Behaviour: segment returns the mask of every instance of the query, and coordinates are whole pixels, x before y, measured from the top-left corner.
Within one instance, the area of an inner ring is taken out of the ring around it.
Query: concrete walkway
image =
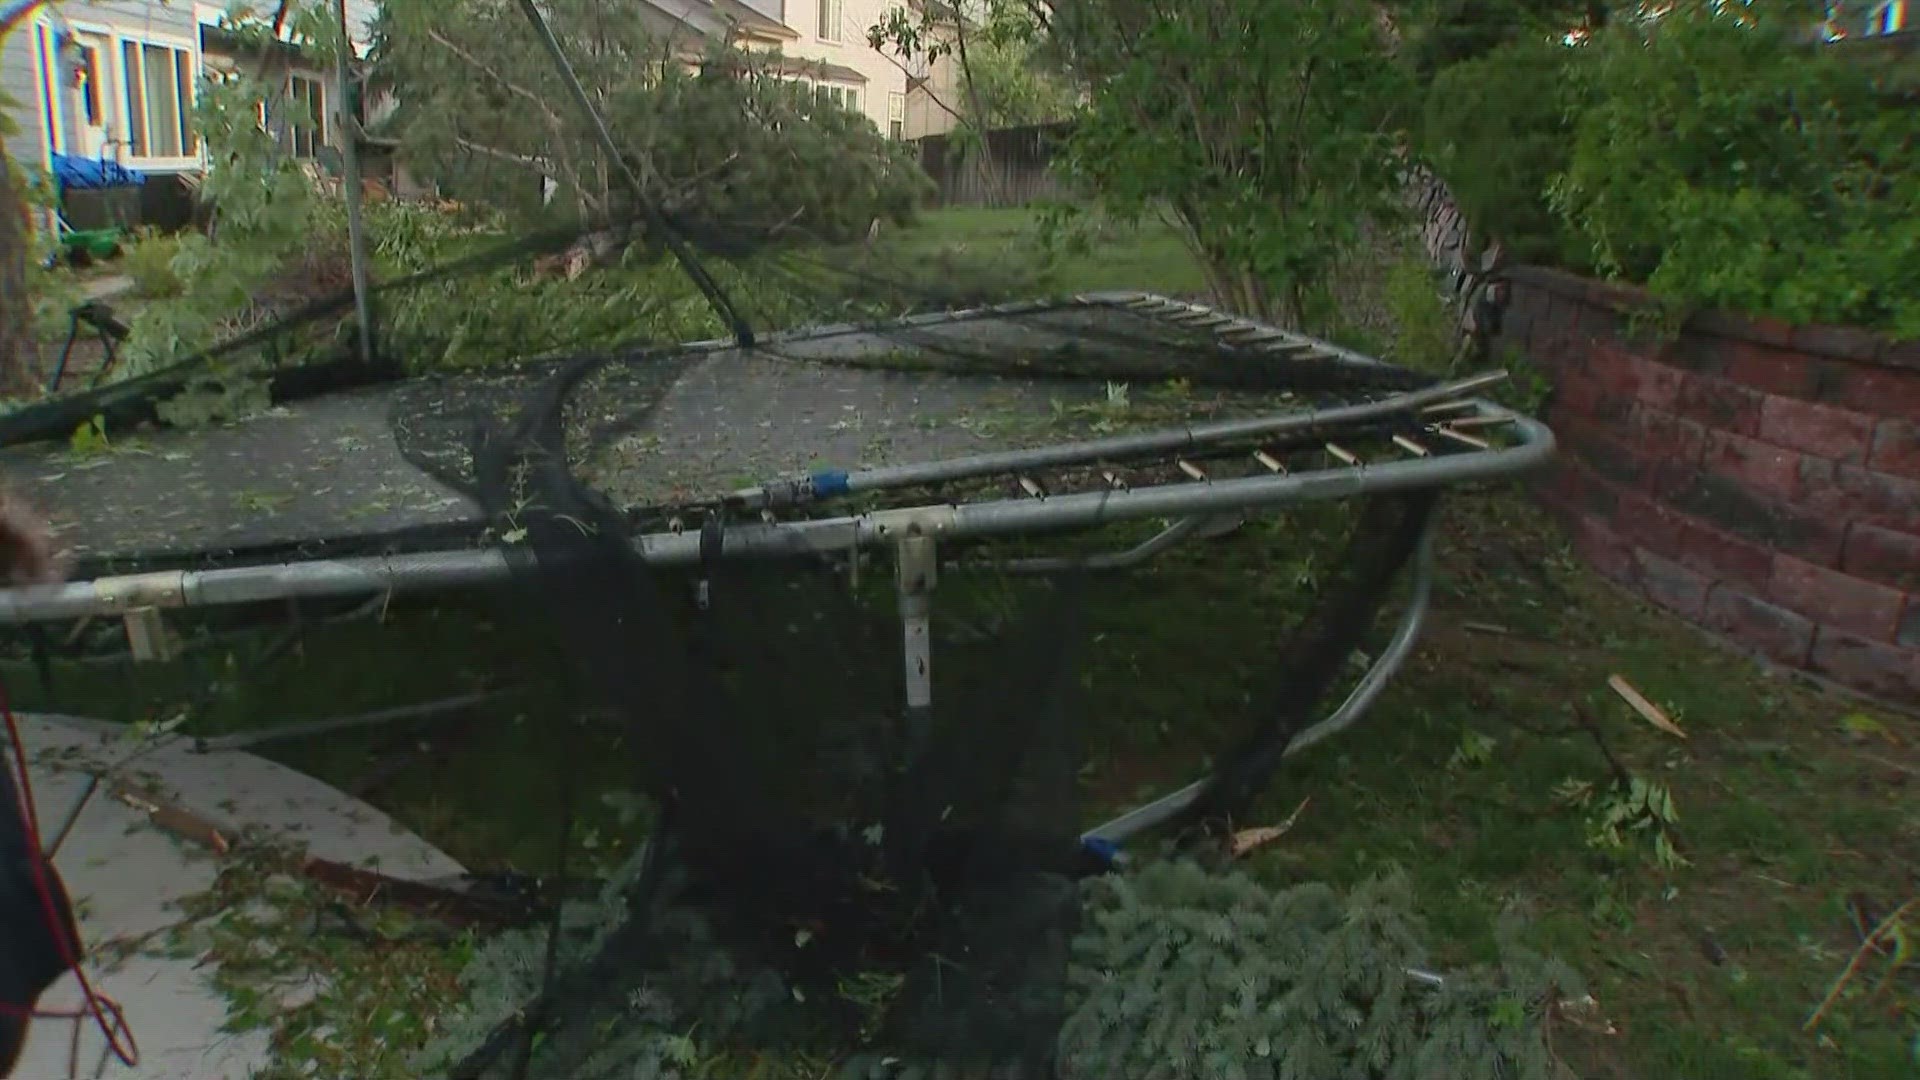
[[[214,885],[218,855],[156,825],[151,805],[186,812],[230,837],[260,828],[304,846],[312,856],[367,867],[395,877],[425,880],[461,874],[462,867],[379,811],[305,775],[244,752],[196,753],[185,738],[135,744],[123,727],[70,717],[22,716],[20,720],[44,841],[51,844],[78,805],[92,775],[108,774],[114,782],[152,797],[148,808],[130,805],[102,782],[84,806],[55,859],[75,905],[83,941],[97,956],[108,943],[136,939],[179,923],[178,903]],[[112,1056],[98,1027],[89,1021],[80,1030],[76,1055],[70,1021],[37,1021],[14,1076],[36,1080],[82,1077],[116,1080],[243,1080],[271,1060],[265,1032],[224,1033],[227,1005],[196,958],[155,957],[150,948],[107,963],[91,960],[84,966],[95,987],[121,1004],[139,1049],[139,1068],[128,1068]],[[78,985],[69,974],[40,1001],[45,1009],[73,1009],[80,1001]]]

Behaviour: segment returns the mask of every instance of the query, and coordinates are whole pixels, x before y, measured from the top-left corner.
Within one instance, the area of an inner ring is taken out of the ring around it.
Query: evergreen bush
[[[1061,1032],[1058,1075],[1065,1080],[1546,1080],[1561,1075],[1544,1037],[1549,1008],[1580,991],[1576,974],[1519,946],[1516,922],[1501,927],[1501,963],[1451,971],[1437,988],[1409,973],[1430,964],[1405,880],[1385,877],[1344,894],[1319,883],[1272,891],[1245,873],[1211,871],[1189,861],[1163,861],[1086,884],[1088,919],[1076,941],[1069,986],[1078,1005]],[[671,1080],[713,1073],[710,1056],[751,1018],[789,992],[774,973],[739,971],[697,914],[668,900],[657,910],[644,955],[627,949],[632,965],[613,973],[622,984],[601,998],[627,1002],[624,1012],[569,1031],[595,1039],[592,1047],[546,1046],[536,1053],[563,1053],[586,1062],[577,1080]],[[415,1062],[428,1075],[464,1058],[538,996],[546,954],[545,930],[507,932],[480,947],[462,980],[470,995],[462,1013],[438,1021],[438,1038]],[[625,893],[636,872],[632,865],[613,877],[599,902],[568,905],[558,965],[564,973],[600,954],[626,914]],[[843,1060],[840,1076],[869,1075],[877,1062],[856,1057]],[[888,1062],[875,1074],[895,1079],[917,1075]],[[750,988],[732,996],[708,992],[722,986]],[[699,1014],[685,1006],[696,998],[707,1005]]]

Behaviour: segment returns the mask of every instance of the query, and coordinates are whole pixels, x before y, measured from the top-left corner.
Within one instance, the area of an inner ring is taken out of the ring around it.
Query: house
[[[51,167],[53,155],[109,160],[151,176],[198,172],[204,163],[190,123],[200,77],[254,61],[220,25],[225,5],[184,0],[70,0],[44,6],[0,43],[0,88],[16,103],[19,134],[5,148],[16,160]],[[294,105],[287,136],[290,152],[307,157],[326,142],[330,74],[295,61],[290,65],[288,94]],[[348,0],[349,33],[359,51],[368,48],[368,26],[375,9],[373,0]]]
[[[205,161],[191,124],[199,83],[259,62],[260,57],[220,27],[227,4],[197,0],[0,0],[0,15],[29,11],[0,41],[0,93],[12,102],[18,133],[6,140],[4,151],[18,161],[52,171],[54,163],[107,161],[141,174],[148,190],[176,191],[172,204],[187,206],[181,180],[198,175]],[[730,40],[749,49],[779,52],[781,73],[817,94],[868,116],[878,129],[897,138],[909,138],[909,72],[903,62],[869,45],[868,29],[882,21],[899,0],[647,0],[663,34]],[[290,155],[313,158],[332,141],[333,75],[304,61],[291,46],[277,59],[286,75],[286,112],[274,125]],[[358,51],[367,51],[378,0],[347,0],[349,35]]]
[[[665,33],[688,32],[701,38],[728,40],[744,48],[761,52],[778,51],[781,58],[776,74],[811,87],[816,96],[865,114],[880,131],[894,138],[909,138],[907,124],[910,73],[904,61],[869,44],[868,32],[903,0],[648,0],[662,16],[661,27]]]
[[[911,139],[947,134],[959,126],[965,92],[959,58],[956,49],[956,31],[950,16],[936,22],[932,36],[944,47],[942,55],[930,60],[923,55],[908,61],[908,80],[900,133],[896,137]],[[908,6],[917,18],[925,15],[927,0],[908,0]]]

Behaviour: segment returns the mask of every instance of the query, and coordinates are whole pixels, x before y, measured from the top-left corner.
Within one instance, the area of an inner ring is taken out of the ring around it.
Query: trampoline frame
[[[1555,450],[1554,436],[1545,424],[1484,399],[1465,396],[1504,375],[1495,373],[1326,410],[1302,410],[933,462],[785,478],[727,494],[716,505],[759,511],[765,520],[728,523],[715,546],[697,528],[645,533],[632,541],[646,561],[659,567],[694,567],[717,555],[721,559],[813,559],[887,549],[895,554],[909,715],[931,704],[931,607],[942,545],[1160,518],[1172,520],[1166,530],[1127,551],[1089,557],[1078,565],[1107,570],[1127,569],[1222,520],[1289,503],[1408,493],[1460,483],[1510,478],[1546,465]],[[113,576],[33,588],[0,590],[0,625],[96,617],[122,617],[137,655],[154,653],[164,610],[501,584],[510,576],[510,558],[496,546],[456,550]],[[1087,463],[1116,455],[1169,454],[1231,439],[1308,435],[1334,426],[1396,416],[1430,414],[1437,409],[1462,413],[1434,429],[1471,449],[1437,457],[1405,439],[1394,439],[1405,458],[1369,462],[1329,444],[1339,467],[1292,473],[1270,463],[1270,474],[1120,489],[959,504],[931,504],[782,522],[771,511],[864,493],[1028,469]],[[1144,293],[1099,293],[1072,298],[1073,306],[1120,308],[1185,327],[1211,330],[1223,340],[1257,350],[1379,369],[1390,365],[1314,339],[1193,304]],[[1435,544],[1429,521],[1413,559],[1411,595],[1390,643],[1335,712],[1298,735],[1286,752],[1297,753],[1345,729],[1362,716],[1413,648],[1430,602]],[[1205,779],[1089,830],[1082,841],[1109,854],[1129,838],[1179,815],[1204,792]],[[856,339],[863,333],[1058,309],[1058,304],[1023,303],[900,320],[880,327],[829,326],[770,338],[767,344]],[[1511,426],[1516,444],[1500,448],[1451,427],[1455,424]],[[1042,571],[1075,565],[1067,559],[1029,559],[1007,565],[1012,570]],[[729,340],[688,345],[690,353],[732,348]]]

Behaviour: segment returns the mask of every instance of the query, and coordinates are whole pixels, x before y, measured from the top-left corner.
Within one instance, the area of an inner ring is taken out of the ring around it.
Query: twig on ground
[[[1902,904],[1878,924],[1854,952],[1846,967],[1830,989],[1826,996],[1803,1025],[1803,1031],[1811,1032],[1818,1027],[1846,989],[1858,975],[1868,956],[1877,954],[1883,943],[1891,944],[1895,935],[1901,932],[1902,920],[1910,911],[1920,908],[1920,897],[1915,897]]]
[[[1576,706],[1573,710],[1573,715],[1579,727],[1589,735],[1606,761],[1618,785],[1624,788],[1631,787],[1633,777],[1631,772],[1614,753],[1599,725],[1584,707]]]
[[[1689,736],[1667,714],[1618,674],[1613,674],[1608,677],[1608,686],[1638,714],[1658,729],[1684,740]]]

